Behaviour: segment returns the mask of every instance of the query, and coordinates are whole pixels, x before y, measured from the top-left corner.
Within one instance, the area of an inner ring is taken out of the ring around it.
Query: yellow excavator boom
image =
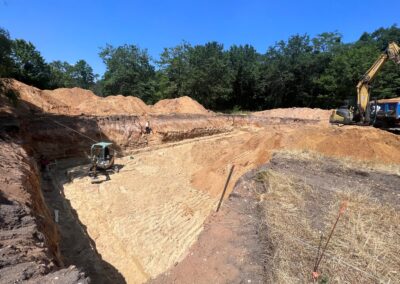
[[[400,48],[395,42],[391,42],[386,49],[373,64],[364,75],[357,85],[357,109],[352,108],[340,108],[333,111],[330,120],[331,123],[350,124],[359,123],[365,125],[365,124],[370,125],[370,83],[376,76],[379,71],[387,60],[389,59],[393,60],[396,64],[400,64]]]
[[[379,71],[387,60],[390,59],[394,61],[395,63],[400,64],[400,48],[395,42],[391,42],[385,52],[380,55],[380,56],[374,63],[361,79],[357,85],[357,103],[360,113],[362,122],[369,122],[370,117],[369,116],[369,109],[370,95],[369,86],[370,82],[374,79]]]

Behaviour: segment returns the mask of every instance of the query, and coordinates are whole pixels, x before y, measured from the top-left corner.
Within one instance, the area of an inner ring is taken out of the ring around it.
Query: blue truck
[[[377,107],[376,119],[374,125],[380,128],[386,128],[390,130],[400,130],[400,97],[395,98],[378,100],[376,109]]]

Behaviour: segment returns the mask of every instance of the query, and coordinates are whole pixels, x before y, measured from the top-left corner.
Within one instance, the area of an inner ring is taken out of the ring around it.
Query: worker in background
[[[150,122],[148,121],[146,121],[145,128],[145,134],[149,134],[153,131],[152,130],[150,126]]]

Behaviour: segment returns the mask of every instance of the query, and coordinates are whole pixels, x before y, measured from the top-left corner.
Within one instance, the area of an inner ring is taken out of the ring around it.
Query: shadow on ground
[[[86,226],[80,222],[77,212],[73,209],[69,201],[65,198],[62,186],[67,179],[60,181],[56,180],[50,181],[44,179],[43,184],[46,201],[53,211],[58,209],[59,213],[59,221],[58,227],[61,235],[60,248],[65,266],[74,265],[86,273],[91,279],[93,283],[111,283],[122,284],[127,282],[119,271],[109,263],[104,260],[97,250],[95,242],[88,234]]]

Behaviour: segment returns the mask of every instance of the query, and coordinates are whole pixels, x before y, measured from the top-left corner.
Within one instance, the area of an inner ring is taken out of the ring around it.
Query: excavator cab
[[[114,165],[115,152],[112,147],[113,144],[109,142],[99,142],[92,145],[91,148],[90,161],[91,159],[91,166],[89,172],[89,176],[97,177],[97,171],[100,170],[105,171],[109,170],[113,171],[118,172],[118,167]]]

